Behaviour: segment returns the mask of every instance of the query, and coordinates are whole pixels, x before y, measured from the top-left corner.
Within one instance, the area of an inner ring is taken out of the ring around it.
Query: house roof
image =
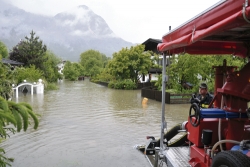
[[[25,63],[18,62],[13,60],[2,58],[2,63],[5,64],[18,65],[22,65]]]
[[[158,68],[150,68],[148,72],[151,73],[162,73],[162,69]]]
[[[158,39],[154,39],[151,38],[147,39],[144,43],[143,41],[142,45],[145,45],[145,51],[152,51],[158,53],[157,46],[158,44],[162,42],[162,40]]]
[[[171,31],[162,37],[162,43],[157,45],[158,51],[163,52],[167,52],[167,54],[189,53],[190,54],[232,54],[237,55],[241,57],[246,57],[250,49],[250,11],[250,7],[246,4],[242,5],[242,3],[246,1],[234,0],[222,0],[217,3],[203,12],[191,19],[175,29]]]

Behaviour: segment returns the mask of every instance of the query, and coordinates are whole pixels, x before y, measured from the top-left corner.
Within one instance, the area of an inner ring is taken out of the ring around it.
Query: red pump
[[[242,70],[238,71],[234,71],[235,67],[227,66],[225,61],[222,66],[215,67],[216,74],[217,72],[215,85],[217,91],[213,101],[215,108],[221,108],[221,110],[211,109],[205,109],[213,112],[217,115],[221,111],[223,115],[219,118],[211,113],[209,118],[204,118],[199,121],[199,125],[195,127],[189,121],[186,126],[188,134],[188,139],[192,144],[190,148],[190,160],[189,162],[191,166],[202,166],[207,167],[211,166],[213,154],[227,150],[231,150],[234,146],[238,144],[242,141],[250,140],[250,122],[247,116],[247,112],[249,112],[249,108],[248,104],[250,100],[250,63],[246,64]],[[206,145],[202,140],[203,130],[210,130],[212,133],[211,138],[211,142]],[[220,143],[222,141],[223,146],[219,147],[213,147],[216,143]],[[220,75],[217,71],[220,71],[227,75]],[[221,82],[224,80],[225,82],[222,86]],[[218,76],[224,77],[224,79],[219,78]],[[245,155],[250,155],[250,152]],[[194,119],[199,119],[197,118],[191,118]],[[200,113],[202,114],[202,110]],[[247,150],[248,148],[244,148]]]

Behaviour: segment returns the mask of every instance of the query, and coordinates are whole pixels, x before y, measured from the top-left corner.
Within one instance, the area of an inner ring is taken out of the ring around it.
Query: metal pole
[[[33,95],[33,85],[31,85],[31,95]]]
[[[166,80],[166,56],[164,52],[163,55],[163,62],[162,77],[162,114],[161,129],[160,147],[161,152],[165,149],[164,146],[164,142],[163,144],[164,138],[164,129],[166,128],[165,115],[165,94],[166,90],[165,86]]]
[[[16,87],[16,98],[18,98],[18,91],[19,87]]]
[[[158,167],[159,153],[160,148],[159,147],[155,147],[155,156],[154,167]]]

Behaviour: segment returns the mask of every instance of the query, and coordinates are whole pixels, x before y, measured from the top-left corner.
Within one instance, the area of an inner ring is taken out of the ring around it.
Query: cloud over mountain
[[[17,45],[20,40],[25,38],[25,36],[29,36],[31,31],[33,30],[47,46],[52,52],[66,60],[78,61],[81,53],[87,50],[92,49],[97,50],[107,56],[111,57],[114,52],[117,52],[123,48],[132,46],[133,44],[122,39],[116,36],[101,16],[97,15],[90,9],[84,5],[79,6],[67,11],[58,14],[53,17],[39,15],[30,13],[3,2],[1,2],[0,11],[0,40],[4,42],[11,50],[13,46]]]

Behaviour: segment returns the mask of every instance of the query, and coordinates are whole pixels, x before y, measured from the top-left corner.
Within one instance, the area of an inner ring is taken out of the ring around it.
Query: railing
[[[167,92],[165,92],[165,103],[170,104],[180,104],[189,103],[190,101],[190,99],[192,94],[171,94]],[[158,101],[162,101],[162,91],[160,91],[148,88],[142,88],[141,91],[141,96],[144,97]]]
[[[36,82],[32,83],[26,82],[26,80],[23,81],[25,82],[18,84],[20,85],[15,86],[13,83],[12,88],[14,94],[15,92],[16,98],[18,98],[19,90],[20,87],[22,93],[26,87],[26,92],[24,93],[30,92],[31,94],[32,95],[33,95],[34,89],[35,87],[35,93],[38,94],[43,94],[44,92],[44,84],[43,84],[41,79],[39,79],[37,84]]]

